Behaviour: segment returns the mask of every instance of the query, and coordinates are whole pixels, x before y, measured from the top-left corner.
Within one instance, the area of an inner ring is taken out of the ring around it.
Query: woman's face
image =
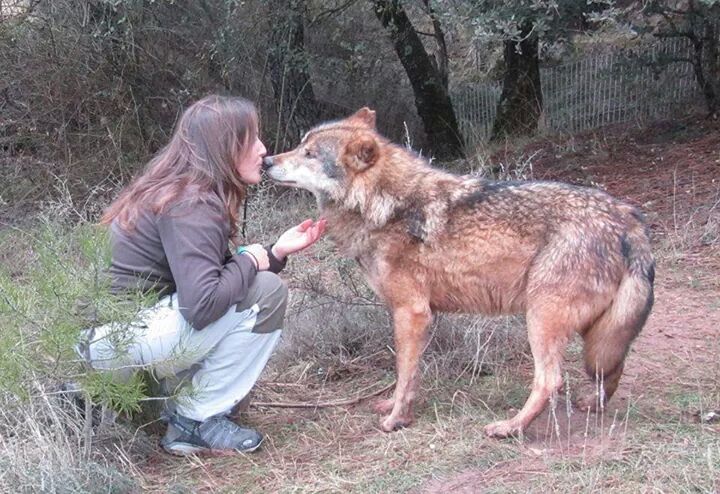
[[[255,140],[247,147],[245,151],[235,164],[235,167],[240,177],[243,182],[250,185],[259,183],[261,179],[261,171],[262,159],[266,154],[267,151],[264,145],[260,140],[259,137],[255,137]]]

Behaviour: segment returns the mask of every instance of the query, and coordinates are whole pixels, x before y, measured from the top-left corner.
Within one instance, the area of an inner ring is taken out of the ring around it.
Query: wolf
[[[382,430],[388,432],[410,425],[413,418],[413,404],[419,384],[419,362],[428,338],[428,328],[434,313],[524,314],[534,363],[532,390],[524,406],[514,417],[489,424],[483,429],[489,437],[504,437],[521,434],[563,385],[561,366],[565,348],[575,331],[583,338],[585,369],[599,390],[578,401],[580,408],[593,410],[610,399],[618,387],[628,349],[644,325],[652,308],[655,266],[647,230],[639,210],[599,190],[548,181],[491,181],[471,176],[458,176],[432,167],[425,159],[377,133],[375,111],[364,107],[347,118],[318,125],[307,133],[295,149],[263,159],[265,173],[278,184],[306,189],[314,194],[330,235],[343,255],[357,260],[370,286],[392,313],[396,351],[397,382],[393,397],[376,403]]]

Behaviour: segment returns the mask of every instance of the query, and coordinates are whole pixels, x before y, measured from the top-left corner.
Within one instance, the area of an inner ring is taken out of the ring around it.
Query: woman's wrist
[[[250,258],[252,261],[255,267],[256,271],[259,271],[259,261],[255,255],[250,251],[248,250],[243,246],[237,248],[237,254],[240,255],[244,255]]]
[[[273,245],[270,250],[273,255],[277,260],[281,262],[284,260],[287,255],[275,245]]]
[[[287,255],[284,257],[280,257],[275,253],[274,244],[265,247],[268,257],[269,262],[269,266],[268,270],[278,275],[284,268],[287,262]],[[278,254],[282,254],[283,250],[278,248]]]

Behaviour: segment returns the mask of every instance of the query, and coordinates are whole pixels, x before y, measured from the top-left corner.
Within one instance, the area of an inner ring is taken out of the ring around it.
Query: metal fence
[[[557,66],[541,67],[540,72],[543,97],[543,112],[540,128],[550,132],[579,132],[614,123],[668,117],[690,105],[700,103],[701,95],[694,77],[692,65],[687,61],[664,65],[658,62],[690,58],[691,45],[683,39],[674,39],[647,46],[638,53],[612,52],[590,56]],[[453,102],[462,132],[470,142],[478,142],[489,138],[501,92],[501,83],[496,80],[473,85],[458,86],[451,89]]]

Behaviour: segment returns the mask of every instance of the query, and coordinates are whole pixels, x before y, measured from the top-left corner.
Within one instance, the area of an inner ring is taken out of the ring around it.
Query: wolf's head
[[[349,117],[342,120],[322,124],[309,131],[296,148],[285,153],[265,158],[262,164],[268,176],[279,184],[306,189],[315,195],[321,207],[331,202],[344,202],[354,183],[362,180],[365,175],[371,174],[371,170],[380,159],[381,147],[387,141],[375,131],[375,112],[365,107]]]

